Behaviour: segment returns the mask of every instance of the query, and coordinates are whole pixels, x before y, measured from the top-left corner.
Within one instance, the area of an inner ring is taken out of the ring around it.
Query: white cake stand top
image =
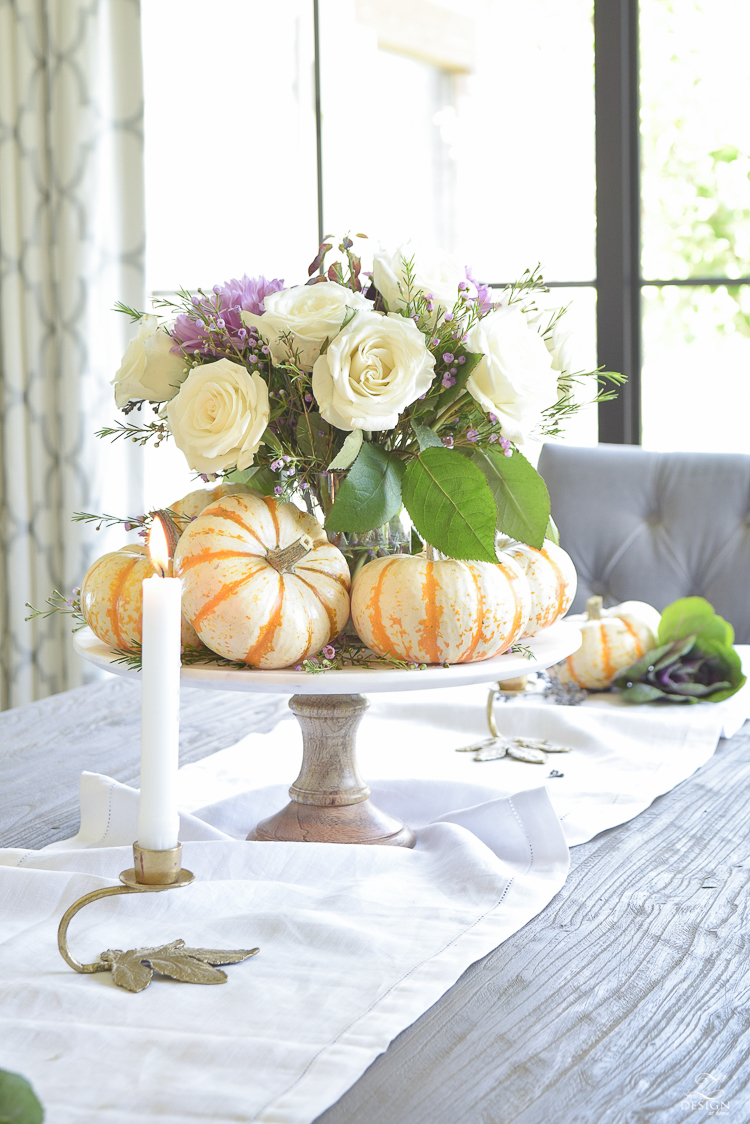
[[[532,659],[522,655],[506,654],[493,659],[444,667],[430,666],[423,670],[405,670],[386,667],[334,670],[314,674],[287,669],[279,670],[262,670],[203,665],[182,668],[181,680],[190,686],[215,690],[248,691],[289,694],[341,694],[404,691],[465,685],[507,679],[548,668],[577,650],[581,643],[580,629],[572,623],[560,621],[524,643],[531,651]],[[116,675],[138,680],[140,672],[114,662],[118,656],[86,627],[74,634],[74,645],[79,654],[93,664]]]

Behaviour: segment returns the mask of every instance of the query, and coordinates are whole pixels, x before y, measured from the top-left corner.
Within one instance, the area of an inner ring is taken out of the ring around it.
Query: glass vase
[[[406,510],[402,507],[390,520],[381,526],[362,533],[350,532],[327,532],[329,541],[340,549],[347,559],[353,577],[364,564],[374,558],[398,554],[411,554],[412,525]],[[317,475],[308,495],[307,507],[324,523],[335,501],[338,488],[345,477],[345,473],[327,472]]]

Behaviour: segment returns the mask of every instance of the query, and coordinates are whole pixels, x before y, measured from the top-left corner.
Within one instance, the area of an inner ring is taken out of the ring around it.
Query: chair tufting
[[[571,612],[583,611],[588,595],[601,594],[607,606],[631,599],[645,600],[660,609],[681,596],[701,595],[735,627],[737,643],[750,643],[750,455],[701,453],[658,453],[631,446],[607,445],[585,448],[548,444],[542,450],[538,467],[549,488],[553,516],[560,531],[561,545],[569,552],[578,570],[579,586]]]

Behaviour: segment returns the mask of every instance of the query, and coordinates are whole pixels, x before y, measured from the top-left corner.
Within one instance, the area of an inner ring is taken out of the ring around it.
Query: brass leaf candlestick
[[[258,953],[260,948],[236,950],[189,948],[179,939],[165,945],[124,951],[110,949],[101,953],[98,961],[83,964],[70,953],[67,937],[68,928],[74,916],[88,905],[102,898],[134,893],[155,892],[187,886],[194,881],[194,874],[181,866],[182,844],[164,851],[155,851],[141,848],[136,842],[133,846],[134,867],[120,873],[121,886],[101,888],[80,898],[65,912],[58,929],[58,948],[66,963],[77,972],[85,974],[110,971],[115,985],[133,992],[144,990],[150,982],[154,973],[187,983],[214,984],[227,982],[227,975],[216,966],[240,962]]]

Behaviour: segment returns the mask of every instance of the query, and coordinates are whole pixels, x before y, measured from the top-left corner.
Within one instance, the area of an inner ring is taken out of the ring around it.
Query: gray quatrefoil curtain
[[[142,484],[136,448],[105,445],[93,433],[114,416],[110,382],[128,339],[128,322],[110,311],[116,299],[143,307],[143,108],[139,0],[0,0],[0,583],[0,708],[18,705],[81,683],[82,665],[72,648],[70,621],[57,615],[26,624],[27,602],[40,608],[53,589],[68,591],[79,583],[88,564],[107,544],[90,527],[69,521],[73,511],[130,513],[141,509]]]

